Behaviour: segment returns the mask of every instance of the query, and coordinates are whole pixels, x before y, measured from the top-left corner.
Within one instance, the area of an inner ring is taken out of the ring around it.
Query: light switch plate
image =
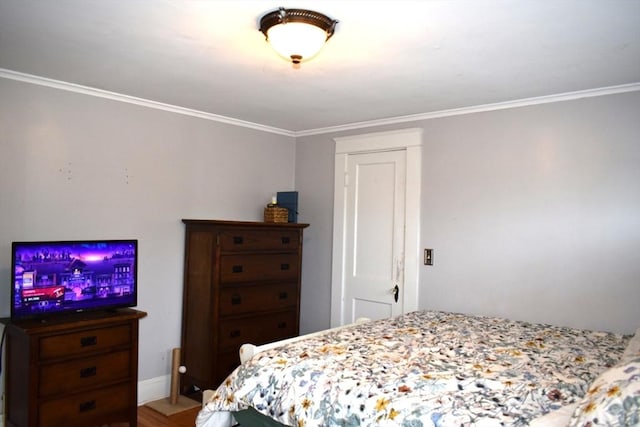
[[[424,265],[433,265],[433,249],[424,249]]]

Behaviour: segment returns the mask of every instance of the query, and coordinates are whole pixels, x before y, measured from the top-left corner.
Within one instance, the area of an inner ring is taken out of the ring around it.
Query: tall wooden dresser
[[[298,335],[299,325],[302,246],[303,229],[309,224],[250,222],[182,219],[186,227],[181,352],[181,364],[187,368],[181,380],[181,393],[188,394],[201,389],[216,388],[240,362],[238,352],[241,344],[248,342],[258,345]]]

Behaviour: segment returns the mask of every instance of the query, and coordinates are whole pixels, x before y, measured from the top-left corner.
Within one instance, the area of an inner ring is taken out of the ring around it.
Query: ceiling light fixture
[[[321,13],[302,9],[287,9],[280,7],[279,9],[265,14],[260,20],[260,31],[265,35],[266,39],[278,53],[296,66],[316,55],[327,41],[333,34],[338,21],[332,19]]]

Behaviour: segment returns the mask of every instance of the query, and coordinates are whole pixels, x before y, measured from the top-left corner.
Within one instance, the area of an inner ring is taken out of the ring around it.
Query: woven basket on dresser
[[[288,209],[279,207],[264,207],[264,222],[281,223],[288,223]]]

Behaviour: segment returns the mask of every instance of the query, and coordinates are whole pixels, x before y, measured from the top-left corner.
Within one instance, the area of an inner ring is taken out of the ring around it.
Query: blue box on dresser
[[[293,223],[297,222],[298,210],[298,191],[287,191],[285,192],[277,192],[277,202],[279,206],[288,209],[288,222]]]

